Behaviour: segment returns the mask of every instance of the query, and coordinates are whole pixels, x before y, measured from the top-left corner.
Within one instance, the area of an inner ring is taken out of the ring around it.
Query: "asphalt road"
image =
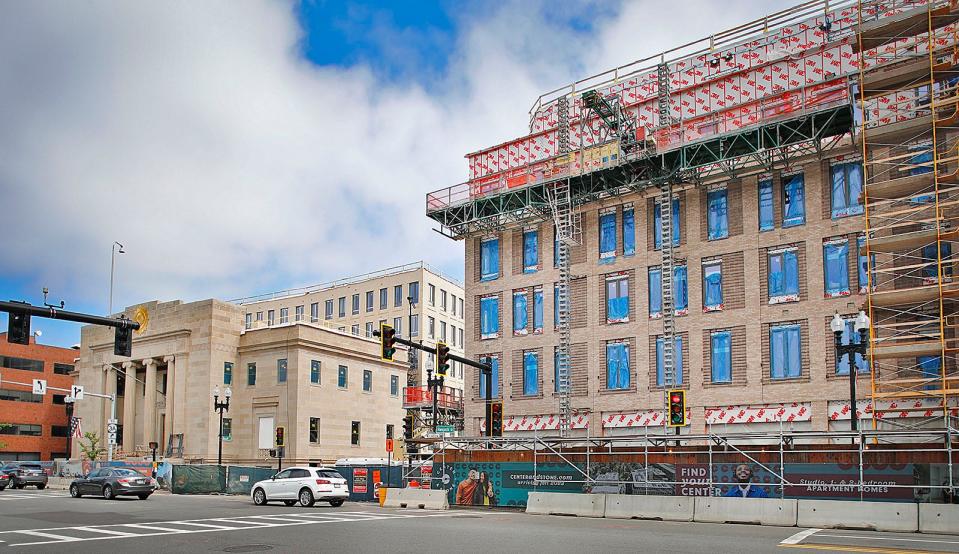
[[[0,550],[35,552],[350,552],[480,552],[484,553],[549,552],[765,553],[800,549],[837,552],[900,553],[904,552],[959,552],[959,536],[946,536],[708,524],[527,515],[523,513],[480,510],[427,511],[386,509],[366,503],[347,503],[337,509],[321,503],[311,508],[287,507],[282,504],[256,508],[246,497],[153,495],[148,501],[123,498],[111,501],[95,498],[72,499],[63,491],[7,491],[0,492]]]

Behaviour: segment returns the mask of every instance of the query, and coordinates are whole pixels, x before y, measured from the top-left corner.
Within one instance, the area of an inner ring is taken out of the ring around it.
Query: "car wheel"
[[[137,497],[141,500],[146,500],[149,498],[150,494],[149,493],[146,493],[142,494],[138,494]]]
[[[258,488],[254,491],[253,496],[253,500],[255,505],[262,506],[267,504],[267,498],[265,493],[263,489]]]
[[[111,500],[115,498],[115,494],[111,485],[105,485],[102,491],[102,495],[104,499]]]
[[[330,501],[331,506],[334,507],[339,507],[343,505],[344,501],[343,499],[335,499]]]
[[[46,488],[46,484],[38,484],[37,487],[38,490],[42,490]]]
[[[81,496],[81,492],[80,494],[79,488],[76,484],[72,484],[69,489],[70,495],[74,498],[80,498]]]
[[[299,502],[301,506],[306,507],[310,507],[314,505],[315,501],[314,496],[311,490],[307,488],[303,488],[299,493]]]

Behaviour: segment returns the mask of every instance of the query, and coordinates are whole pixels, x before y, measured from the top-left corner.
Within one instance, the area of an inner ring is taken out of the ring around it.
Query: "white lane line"
[[[88,532],[104,533],[104,534],[124,536],[136,536],[138,533],[133,533],[118,531],[95,527],[73,527],[72,529]]]
[[[822,529],[811,528],[799,532],[787,538],[780,542],[780,544],[797,544],[803,540],[815,534]]]
[[[898,541],[928,543],[951,544],[959,544],[959,541],[953,540],[923,539],[892,537],[888,537],[864,535],[850,535],[828,534],[817,534],[817,538],[821,537],[844,538],[866,540],[866,541],[875,540]]]

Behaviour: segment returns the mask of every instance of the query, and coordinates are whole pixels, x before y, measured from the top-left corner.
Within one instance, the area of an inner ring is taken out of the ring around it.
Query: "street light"
[[[67,447],[66,449],[68,461],[72,456],[72,438],[74,431],[73,413],[74,411],[74,399],[72,395],[67,395],[64,399],[65,406],[68,425]]]
[[[114,280],[115,258],[116,254],[123,254],[125,253],[123,245],[116,241],[115,240],[111,246],[111,262],[110,285],[110,290],[108,316],[113,314],[112,304],[113,302],[113,288]],[[119,250],[116,249],[118,245]]]
[[[849,356],[850,407],[851,416],[851,430],[858,431],[858,421],[856,399],[856,380],[858,371],[855,362],[855,354],[865,357],[869,344],[869,337],[870,319],[861,309],[854,322],[854,329],[860,336],[859,344],[842,345],[842,337],[846,324],[837,311],[829,324],[835,338],[836,360],[837,365],[843,356]]]
[[[224,403],[219,401],[220,391],[219,386],[215,385],[212,392],[214,403],[214,411],[219,412],[219,431],[218,435],[219,439],[218,448],[218,465],[222,465],[223,422],[223,412],[229,410],[230,399],[232,395],[232,391],[230,387],[227,387],[223,395],[225,399]]]

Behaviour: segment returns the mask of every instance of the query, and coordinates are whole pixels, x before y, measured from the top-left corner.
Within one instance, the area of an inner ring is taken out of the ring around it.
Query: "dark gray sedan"
[[[47,485],[48,481],[48,477],[40,464],[27,462],[12,462],[0,468],[0,472],[8,476],[8,482],[12,489],[22,489],[27,486],[35,486],[40,490],[44,489]]]
[[[78,498],[84,495],[90,495],[101,496],[106,499],[113,499],[118,496],[136,496],[142,500],[146,500],[156,489],[156,483],[153,479],[142,474],[131,468],[117,467],[111,467],[94,470],[84,477],[73,480],[70,486],[71,497]]]

